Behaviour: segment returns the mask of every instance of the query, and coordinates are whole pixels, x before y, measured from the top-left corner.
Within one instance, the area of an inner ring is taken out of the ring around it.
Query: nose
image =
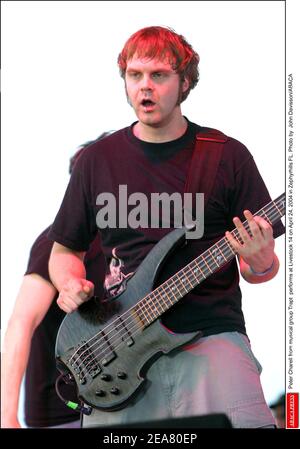
[[[152,90],[153,88],[153,83],[150,76],[145,74],[141,82],[141,89],[143,92],[147,92]]]

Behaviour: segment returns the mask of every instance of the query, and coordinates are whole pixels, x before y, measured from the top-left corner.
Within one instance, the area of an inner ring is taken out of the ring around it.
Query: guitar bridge
[[[88,343],[84,342],[80,344],[78,348],[68,362],[72,368],[79,380],[80,384],[85,384],[87,380],[87,376],[92,376],[90,377],[95,378],[102,370],[98,362],[93,353],[93,351],[90,347]]]

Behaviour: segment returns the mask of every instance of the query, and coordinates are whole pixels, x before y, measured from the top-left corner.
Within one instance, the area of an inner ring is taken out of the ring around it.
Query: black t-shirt
[[[173,141],[165,143],[150,143],[142,141],[133,134],[133,125],[118,131],[106,138],[91,145],[79,161],[72,175],[61,206],[49,233],[49,237],[63,245],[77,251],[87,250],[98,229],[100,209],[108,205],[107,214],[117,212],[117,226],[101,229],[101,237],[104,253],[113,273],[117,266],[122,276],[136,271],[139,265],[157,242],[174,228],[173,223],[167,228],[152,228],[145,225],[135,229],[122,223],[126,217],[124,205],[119,198],[119,185],[126,186],[127,198],[137,192],[142,192],[151,207],[151,193],[183,194],[187,175],[195,142],[195,135],[205,129],[188,121],[188,128],[183,136]],[[225,145],[213,188],[204,212],[204,236],[197,240],[188,240],[187,244],[168,260],[158,279],[157,284],[165,280],[225,235],[225,231],[235,228],[231,219],[237,215],[244,220],[243,212],[246,208],[255,213],[271,200],[270,196],[258,170],[252,156],[245,146],[233,138],[229,138]],[[241,305],[241,292],[239,286],[239,273],[235,257],[189,293],[163,315],[162,320],[167,327],[176,332],[184,332],[200,330],[206,335],[228,331],[246,332]],[[99,205],[99,195],[103,193],[113,194],[117,204],[109,202]],[[280,221],[274,228],[275,238],[285,231]],[[127,214],[137,206],[127,205]],[[120,196],[124,195],[124,186]]]
[[[44,318],[35,331],[33,336],[29,358],[25,376],[25,423],[31,427],[47,427],[67,423],[79,419],[79,414],[66,406],[57,395],[55,389],[55,382],[59,374],[55,361],[55,342],[59,327],[65,315],[54,300]],[[31,249],[26,275],[36,273],[49,282],[48,262],[53,243],[47,236],[49,227],[37,239]],[[96,237],[86,255],[85,260],[85,265],[87,273],[87,278],[95,284],[95,294],[101,298],[103,294],[103,283],[105,272],[105,260],[101,248],[99,236]],[[64,398],[78,402],[75,387],[61,382],[59,388]]]

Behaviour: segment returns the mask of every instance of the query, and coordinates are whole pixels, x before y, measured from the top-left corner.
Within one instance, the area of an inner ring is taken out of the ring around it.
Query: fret
[[[193,289],[198,282],[198,276],[197,272],[199,271],[198,268],[193,267],[192,263],[193,264],[195,265],[195,261],[193,261],[193,262],[187,265],[184,270],[183,273],[187,280],[190,286],[190,288],[188,285],[189,291]]]
[[[164,312],[166,309],[167,311],[170,306],[171,305],[166,302],[166,298],[167,300],[171,300],[170,299],[164,289],[163,284],[162,284],[153,292],[157,292],[159,295],[159,299],[163,301],[161,303],[163,307],[164,305]],[[171,304],[172,306],[172,303]]]
[[[150,307],[149,309],[149,303],[147,300],[148,297],[146,297],[137,304],[138,308],[136,307],[134,309],[137,316],[142,323],[144,328],[145,327],[149,324],[150,324],[168,308],[162,309],[161,313],[156,309],[158,314],[155,314],[154,310]],[[142,314],[142,318],[140,314],[140,312]],[[154,305],[153,301],[152,302]]]
[[[266,220],[271,226],[272,224],[272,222],[269,218],[266,212],[262,209],[261,210],[260,216]]]
[[[191,267],[191,264],[189,264],[190,266],[190,270],[189,270],[190,272],[194,277],[196,281],[196,283],[197,284],[193,285],[193,287],[194,289],[194,286],[198,284],[198,278],[197,278],[199,271],[202,273],[202,271],[197,262],[197,259],[195,259],[192,263],[196,264],[197,268],[196,269]]]
[[[214,256],[213,253],[215,251],[211,252],[209,248],[208,252],[209,251],[210,256],[214,261],[217,266],[220,267],[220,266],[217,260]]]
[[[210,249],[206,250],[207,254],[205,253],[204,259],[205,259],[207,264],[212,268],[212,272],[216,271],[220,266],[220,262],[219,264],[216,258],[213,254],[216,250],[212,250],[214,251],[212,253]]]
[[[138,303],[134,310],[138,318],[144,326],[148,324],[150,324],[149,320],[148,320],[144,310],[142,310],[142,303]],[[146,319],[146,324],[145,322]]]
[[[194,278],[197,282],[197,278],[195,273],[200,270],[194,270],[190,265],[189,267],[188,274],[194,275],[193,276]],[[194,287],[194,286],[192,282],[191,281],[192,287],[193,289]]]
[[[200,260],[204,257],[202,256],[200,256],[194,260],[195,264],[196,264],[198,269],[199,269],[201,274],[204,279],[207,277],[203,271],[202,271],[200,266],[198,262],[197,263],[198,258],[200,263],[202,261]]]
[[[159,313],[160,315],[167,310],[168,310],[169,306],[164,301],[164,297],[163,299],[158,289],[155,290],[155,291],[150,294],[153,296],[152,302],[153,300],[161,309],[161,311]],[[162,301],[159,300],[161,299]],[[157,307],[156,308],[158,311]]]
[[[156,306],[156,304],[154,300],[152,298],[150,294],[149,297],[149,298],[156,311],[156,315],[159,316],[161,312],[160,312]],[[149,301],[146,302],[149,303]],[[158,305],[160,305],[159,302]]]
[[[166,281],[160,286],[164,291],[168,301],[170,301],[172,306],[174,304],[174,300],[169,296],[169,294],[171,294],[173,295],[173,299],[175,298],[175,301],[177,301],[176,295],[173,292],[171,288],[168,284],[170,283],[170,279]],[[168,291],[166,290],[167,288],[168,290]]]
[[[152,292],[154,299],[156,303],[162,310],[161,312],[158,312],[160,316],[164,311],[165,311],[169,309],[173,304],[172,300],[170,298],[164,288],[162,283],[162,285]],[[170,303],[166,302],[166,299],[170,301]],[[156,309],[158,310],[156,306],[155,304]],[[162,289],[163,291],[163,292],[161,291]],[[181,298],[183,296],[182,294]]]
[[[191,268],[188,264],[186,267],[173,275],[174,279],[173,282],[176,283],[176,287],[179,293],[181,298],[187,293],[194,288],[195,285],[191,281],[189,277],[189,275],[191,272]],[[192,273],[194,277],[195,277],[195,273]]]
[[[223,256],[223,261],[227,262],[227,258],[224,254],[220,247],[218,246],[218,242],[213,246],[217,246],[215,247],[217,248],[221,255],[222,256],[218,256],[221,258],[220,261],[222,258]]]
[[[174,284],[173,286],[171,281],[169,280],[164,283],[166,284],[162,284],[162,288],[164,288],[168,301],[170,301],[170,305],[169,306],[174,304],[177,300],[178,299],[176,295],[176,293],[174,293],[175,288]],[[171,294],[172,296],[170,297],[169,295]]]
[[[242,239],[237,230],[232,231],[232,234],[237,241],[238,239],[238,242],[242,245],[244,243]],[[249,231],[249,228],[248,229]]]
[[[161,304],[165,311],[166,310],[168,309],[168,306],[166,302],[165,301],[165,296],[164,292],[159,291],[161,290],[161,285],[160,287],[155,290],[155,291],[159,296],[161,300],[162,300],[160,304]],[[163,296],[162,294],[163,292]]]
[[[207,267],[210,272],[210,273],[214,273],[213,272],[210,268],[204,257],[202,258]]]
[[[274,205],[278,212],[280,217],[282,216],[282,214],[279,208],[276,204],[276,202]]]
[[[229,247],[230,252],[231,250],[232,255],[235,255],[235,253],[229,242],[227,238],[224,238],[224,243],[228,244],[227,245],[227,250]]]
[[[284,198],[281,202],[282,207],[282,211],[280,215],[283,216],[284,215],[285,207],[285,200]]]
[[[156,295],[155,291],[150,294],[153,296],[153,302],[154,300],[157,306],[157,310],[159,311],[159,307],[161,310],[162,311],[158,313],[160,313],[165,312],[163,311],[167,310],[164,306],[164,304],[163,304],[156,299],[158,299]]]
[[[174,279],[173,284],[172,291],[174,289],[175,290],[176,289],[179,294],[179,298],[182,297],[181,293],[179,289],[176,284],[176,282]]]
[[[148,315],[150,319],[150,322],[152,322],[156,317],[155,313],[152,307],[153,305],[153,299],[152,301],[150,297],[150,301],[145,302],[145,306],[147,307]],[[153,317],[154,315],[154,319]]]
[[[182,282],[182,281],[178,275],[178,273],[174,274],[177,276],[177,280],[179,280],[179,281],[183,287],[186,293],[190,290],[188,290],[186,288],[184,282]],[[185,280],[187,279],[189,282],[188,278],[187,278],[183,279]]]

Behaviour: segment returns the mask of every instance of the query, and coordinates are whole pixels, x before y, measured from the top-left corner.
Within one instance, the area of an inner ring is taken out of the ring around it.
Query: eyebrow
[[[158,68],[151,70],[150,69],[150,73],[162,72],[163,73],[175,73],[174,70],[170,69],[162,68],[163,67],[159,68],[158,66]],[[141,68],[135,68],[133,65],[132,67],[128,67],[126,68],[126,72],[140,72],[144,70]]]

